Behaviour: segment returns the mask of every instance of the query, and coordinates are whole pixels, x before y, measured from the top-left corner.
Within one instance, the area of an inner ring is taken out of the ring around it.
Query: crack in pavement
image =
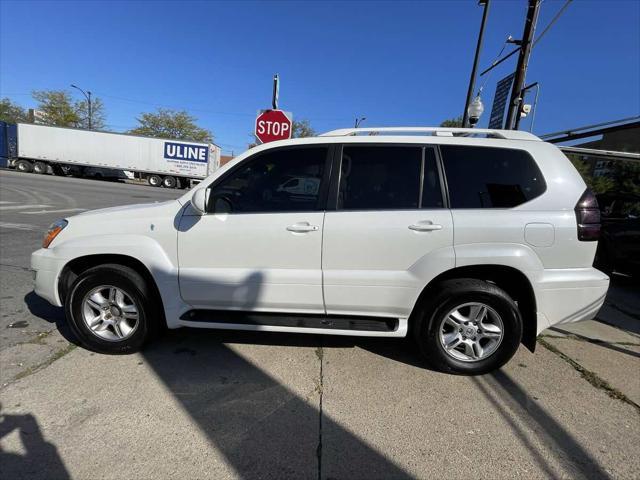
[[[323,407],[323,362],[324,352],[321,339],[321,345],[316,350],[316,356],[318,357],[320,365],[318,390],[319,392],[319,419],[318,442],[317,450],[316,452],[318,460],[318,480],[322,480],[322,445]]]
[[[640,415],[640,406],[619,390],[613,387],[605,380],[600,377],[595,373],[587,369],[553,345],[542,338],[538,338],[538,342],[545,348],[559,357],[580,373],[583,378],[595,388],[605,391],[610,397],[621,401],[630,405],[636,409]]]
[[[76,345],[70,343],[63,347],[57,350],[48,358],[44,361],[40,363],[33,366],[29,367],[15,375],[12,379],[0,386],[0,390],[13,383],[24,378],[44,369],[72,351],[76,348]]]

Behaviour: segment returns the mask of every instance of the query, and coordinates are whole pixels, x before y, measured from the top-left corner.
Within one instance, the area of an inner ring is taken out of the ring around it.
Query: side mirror
[[[191,203],[193,207],[196,211],[202,215],[206,214],[206,206],[209,190],[205,188],[197,188],[193,193],[191,199]]]

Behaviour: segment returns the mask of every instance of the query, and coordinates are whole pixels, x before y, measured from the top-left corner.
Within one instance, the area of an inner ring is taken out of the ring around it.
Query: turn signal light
[[[597,241],[600,236],[600,231],[601,223],[600,212],[596,196],[591,190],[587,189],[581,197],[576,206],[575,211],[577,222],[577,226],[578,240],[583,241]]]
[[[67,220],[62,219],[57,221],[50,225],[44,235],[42,246],[43,248],[47,248],[56,237],[68,224]]]

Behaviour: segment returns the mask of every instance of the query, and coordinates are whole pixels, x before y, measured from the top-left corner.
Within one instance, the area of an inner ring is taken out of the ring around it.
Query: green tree
[[[195,124],[197,119],[186,112],[160,108],[156,113],[143,113],[137,120],[140,126],[128,131],[128,133],[145,136],[183,140],[188,141],[205,142],[209,143],[213,142],[213,134],[208,130],[202,128]]]
[[[449,128],[457,128],[462,127],[462,116],[459,116],[459,117],[447,119],[442,122],[441,121],[440,127]]]
[[[13,102],[8,98],[4,98],[0,100],[0,120],[8,123],[27,122],[28,120],[28,116],[26,110],[19,105]]]
[[[587,185],[594,193],[598,194],[605,193],[611,190],[615,187],[615,181],[611,178],[603,176],[598,176],[596,177],[592,175],[592,167],[590,163],[583,160],[577,155],[569,154],[567,155],[584,180]]]
[[[43,112],[42,123],[54,126],[82,128],[88,128],[88,106],[85,99],[78,101],[73,101],[70,92],[63,90],[45,90],[41,91],[35,91],[31,94],[38,103],[37,110]],[[98,98],[92,98],[92,128],[98,130],[104,128],[105,124],[105,116],[103,102]]]
[[[311,126],[309,120],[305,119],[298,121],[294,120],[292,123],[292,138],[296,138],[311,137],[316,136],[316,132]]]
[[[101,99],[92,97],[91,106],[91,128],[94,130],[104,130],[106,121],[104,105]],[[89,129],[89,121],[88,102],[85,100],[75,102],[74,106],[80,119],[78,124],[78,128]]]

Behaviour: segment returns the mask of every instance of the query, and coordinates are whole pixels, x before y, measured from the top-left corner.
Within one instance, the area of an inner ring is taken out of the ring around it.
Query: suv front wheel
[[[522,335],[522,319],[517,305],[506,292],[494,284],[476,279],[455,279],[442,282],[431,296],[425,300],[417,313],[414,335],[423,355],[432,366],[442,371],[461,374],[483,374],[501,367],[514,355],[520,343]]]
[[[75,280],[65,301],[66,315],[72,330],[83,346],[101,353],[121,354],[137,352],[144,344],[158,329],[161,311],[153,293],[141,275],[131,268],[115,264],[105,264],[86,270]]]

